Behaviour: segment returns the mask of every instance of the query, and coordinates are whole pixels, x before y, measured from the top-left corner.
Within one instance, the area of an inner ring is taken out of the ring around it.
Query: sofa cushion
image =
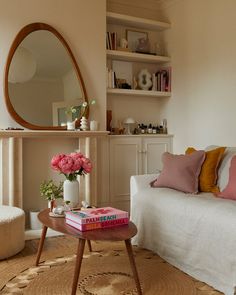
[[[236,155],[236,148],[234,147],[227,147],[223,156],[218,172],[218,180],[217,184],[221,192],[222,191],[223,191],[227,184],[229,179],[229,170],[231,162],[232,157]]]
[[[199,190],[202,192],[211,192],[216,193],[214,192],[219,192],[219,190],[216,184],[217,182],[218,170],[219,164],[221,160],[226,148],[224,147],[217,147],[217,148],[207,151],[206,150],[206,155],[204,163],[203,163],[199,178]],[[194,148],[190,147],[186,150],[186,154],[190,154],[195,151],[196,151]]]
[[[227,199],[229,199],[236,200],[236,185],[235,181],[236,177],[236,156],[233,156],[231,160],[231,162],[229,170],[229,180],[227,185],[223,191],[220,193],[216,195],[218,196]]]
[[[163,153],[162,157],[163,165],[163,169],[158,178],[151,183],[151,187],[166,187],[174,189],[188,193],[198,193],[198,179],[201,169],[202,164],[205,158],[205,151],[197,151],[190,154],[184,155],[174,155],[167,152]]]

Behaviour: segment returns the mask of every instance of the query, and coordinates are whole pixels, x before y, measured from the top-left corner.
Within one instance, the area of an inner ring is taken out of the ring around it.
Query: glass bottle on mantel
[[[163,129],[163,134],[167,134],[167,119],[163,119],[162,123]]]

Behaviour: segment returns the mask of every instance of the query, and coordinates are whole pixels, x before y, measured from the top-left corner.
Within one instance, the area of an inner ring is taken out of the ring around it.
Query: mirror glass
[[[8,66],[6,71],[5,88],[5,92],[7,107],[11,114],[17,122],[26,127],[32,129],[63,129],[67,122],[81,117],[82,113],[85,111],[82,105],[87,99],[83,81],[77,64],[68,45],[59,33],[51,27],[45,24],[41,24],[37,27],[35,23],[27,26],[28,30],[21,30],[26,33],[17,37],[13,43],[8,59]],[[73,106],[73,113],[70,111]]]

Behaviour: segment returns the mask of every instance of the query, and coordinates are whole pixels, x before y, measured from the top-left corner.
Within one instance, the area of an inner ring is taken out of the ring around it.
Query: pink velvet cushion
[[[221,198],[236,200],[236,156],[233,156],[231,160],[229,171],[229,178],[228,183],[224,190],[216,195],[219,197],[223,197]]]
[[[175,155],[165,152],[162,156],[163,165],[163,169],[161,173],[157,179],[151,183],[151,187],[166,187],[174,189],[188,193],[198,193],[198,179],[201,169],[203,163],[205,158],[205,151],[196,151],[191,154],[183,155]]]

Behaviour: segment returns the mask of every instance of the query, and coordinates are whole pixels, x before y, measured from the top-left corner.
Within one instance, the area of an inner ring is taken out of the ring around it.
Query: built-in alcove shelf
[[[120,14],[111,12],[107,12],[107,23],[120,25],[143,29],[159,31],[165,30],[170,28],[171,26],[169,23],[151,20],[152,19],[146,19],[138,17],[134,17],[129,15]]]
[[[119,95],[139,96],[143,96],[158,97],[170,97],[171,95],[171,93],[170,92],[166,92],[143,90],[130,89],[112,88],[108,88],[107,91],[108,94]]]
[[[170,62],[170,58],[166,56],[160,56],[148,54],[144,54],[131,52],[127,51],[111,50],[107,50],[107,57],[113,59],[113,60],[128,61],[140,62],[149,63],[158,63],[156,64],[162,63],[166,63]]]

